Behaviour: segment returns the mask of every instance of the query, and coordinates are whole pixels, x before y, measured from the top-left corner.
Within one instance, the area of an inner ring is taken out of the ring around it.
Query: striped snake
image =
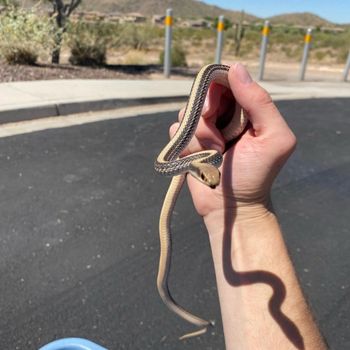
[[[179,338],[183,339],[203,334],[212,323],[192,314],[176,303],[168,290],[168,278],[171,262],[171,252],[172,248],[171,241],[170,223],[173,210],[187,173],[189,173],[199,181],[212,188],[216,187],[220,181],[220,173],[218,169],[222,162],[222,155],[214,150],[206,150],[194,153],[180,158],[181,152],[186,148],[194,134],[201,116],[203,106],[210,84],[214,82],[230,88],[228,80],[228,74],[229,66],[216,64],[212,64],[203,67],[197,75],[194,81],[182,121],[174,136],[161,152],[155,162],[155,170],[162,175],[172,176],[172,180],[164,200],[160,216],[159,226],[160,244],[160,256],[157,280],[157,285],[160,296],[169,309],[185,320],[200,328],[200,329]],[[236,108],[237,111],[229,123],[221,132],[225,140],[229,141],[241,134],[246,125],[247,121],[241,108]]]

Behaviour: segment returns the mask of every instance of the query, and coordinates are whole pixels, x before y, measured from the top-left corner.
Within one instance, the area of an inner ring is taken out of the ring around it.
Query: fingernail
[[[241,63],[237,63],[235,66],[235,72],[237,76],[241,83],[245,84],[249,84],[252,83],[253,80],[247,70]]]

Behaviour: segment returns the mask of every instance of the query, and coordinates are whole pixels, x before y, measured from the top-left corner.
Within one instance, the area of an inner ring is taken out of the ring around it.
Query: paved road
[[[161,113],[152,115],[106,121],[9,137],[0,139],[0,157],[2,168],[0,175],[0,315],[0,350],[34,349],[56,338],[72,336],[86,337],[111,349],[224,349],[217,295],[207,237],[201,221],[194,213],[188,193],[184,192],[176,209],[174,270],[172,276],[172,288],[177,299],[196,313],[218,320],[215,330],[204,336],[180,344],[176,337],[192,329],[169,312],[161,303],[155,288],[155,278],[158,254],[157,224],[159,209],[168,181],[155,175],[152,168],[153,160],[167,138],[167,128],[176,113]],[[322,330],[332,349],[350,349],[350,284],[349,278],[350,260],[349,217],[350,195],[350,98],[301,101],[280,101],[278,105],[299,138],[299,148],[278,179],[273,192],[274,202],[284,230],[288,246],[306,294]]]

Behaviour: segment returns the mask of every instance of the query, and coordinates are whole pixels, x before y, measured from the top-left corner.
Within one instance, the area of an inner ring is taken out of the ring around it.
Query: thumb
[[[231,67],[228,74],[228,78],[231,89],[235,98],[247,114],[247,116],[251,123],[257,137],[270,131],[273,130],[277,127],[285,126],[285,123],[277,108],[273,102],[268,92],[255,82],[253,80],[244,66],[239,63],[237,63]]]

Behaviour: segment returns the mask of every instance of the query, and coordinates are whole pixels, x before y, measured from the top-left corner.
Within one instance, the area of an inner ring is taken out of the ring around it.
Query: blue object
[[[39,350],[108,350],[92,342],[85,339],[77,338],[64,338],[66,339],[57,340],[46,345],[40,348]]]

